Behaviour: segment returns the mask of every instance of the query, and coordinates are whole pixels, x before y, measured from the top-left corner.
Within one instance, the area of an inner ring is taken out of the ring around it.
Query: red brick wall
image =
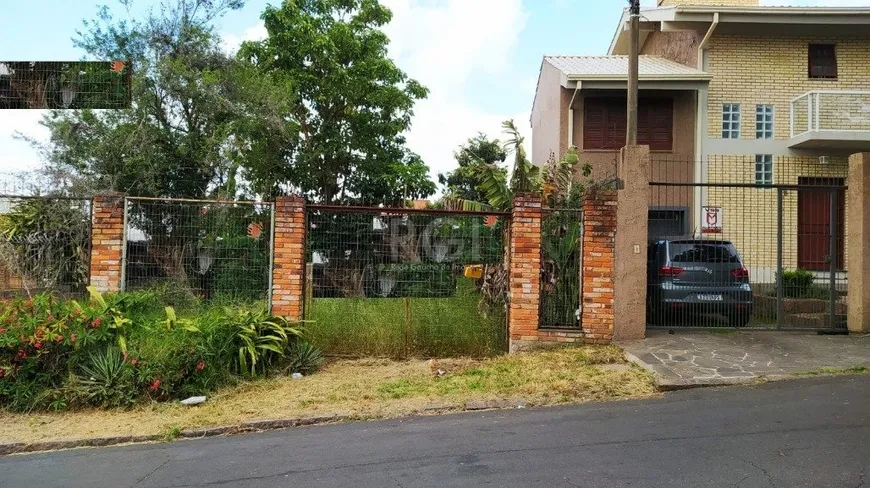
[[[271,305],[273,315],[285,317],[292,320],[301,320],[303,316],[303,282],[305,271],[305,204],[303,198],[294,196],[284,196],[276,199],[275,205],[274,250]]]
[[[584,202],[584,214],[582,306],[582,325],[587,343],[609,343],[613,336],[614,316],[613,312],[614,296],[614,257],[616,222],[617,196],[615,191],[604,191],[588,194]]]
[[[101,292],[118,292],[121,288],[122,260],[124,233],[124,195],[99,195],[93,197],[92,206],[92,222],[90,272],[90,285],[94,287]]]
[[[588,195],[584,203],[583,267],[582,330],[543,330],[539,328],[540,281],[541,265],[541,223],[542,215],[540,198],[533,195],[521,195],[514,200],[510,243],[510,297],[509,320],[510,350],[514,352],[557,344],[581,342],[590,343],[609,343],[613,338],[614,268],[614,244],[616,225],[616,191],[608,191]]]
[[[511,350],[516,350],[522,341],[536,341],[538,336],[541,251],[541,198],[535,195],[519,195],[514,199],[510,232],[509,281],[510,302],[509,307],[509,331]]]

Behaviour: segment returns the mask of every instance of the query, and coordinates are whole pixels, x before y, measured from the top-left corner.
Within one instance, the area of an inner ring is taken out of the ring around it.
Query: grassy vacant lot
[[[180,429],[235,424],[243,421],[332,414],[350,414],[360,418],[381,418],[422,413],[432,404],[447,405],[458,410],[469,400],[516,400],[534,406],[631,398],[656,395],[651,376],[636,367],[621,371],[607,371],[601,365],[625,363],[622,351],[616,346],[585,347],[474,360],[460,359],[393,361],[385,359],[345,360],[331,362],[315,375],[297,381],[284,377],[224,388],[199,407],[186,407],[176,404],[156,404],[125,410],[95,411],[49,414],[16,414],[0,413],[0,440],[26,442],[123,435],[166,434]]]
[[[455,296],[448,298],[315,298],[308,304],[306,334],[308,340],[330,355],[348,355],[358,357],[488,357],[507,350],[505,316],[500,312],[482,314],[479,309],[480,296],[472,280],[460,279]]]

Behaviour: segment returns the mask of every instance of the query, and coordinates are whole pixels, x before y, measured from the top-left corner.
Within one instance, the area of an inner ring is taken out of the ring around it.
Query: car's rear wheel
[[[732,327],[744,327],[748,325],[750,321],[751,317],[750,313],[743,311],[732,311],[728,316],[729,325]]]

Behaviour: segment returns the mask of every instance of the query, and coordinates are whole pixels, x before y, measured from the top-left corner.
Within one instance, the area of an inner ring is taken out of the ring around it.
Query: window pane
[[[726,139],[739,139],[740,127],[740,104],[723,104],[722,127],[722,137]]]

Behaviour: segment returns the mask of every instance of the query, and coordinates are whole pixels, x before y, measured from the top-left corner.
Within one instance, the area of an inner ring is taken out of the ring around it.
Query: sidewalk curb
[[[327,424],[351,420],[356,417],[346,414],[334,414],[336,415],[249,421],[234,425],[207,428],[182,430],[178,436],[179,439],[192,439],[273,430],[296,427]],[[45,441],[30,443],[17,442],[13,443],[0,443],[0,456],[93,447],[103,447],[141,443],[158,442],[164,439],[164,435],[156,434],[137,436],[117,436],[77,439],[61,441]]]

